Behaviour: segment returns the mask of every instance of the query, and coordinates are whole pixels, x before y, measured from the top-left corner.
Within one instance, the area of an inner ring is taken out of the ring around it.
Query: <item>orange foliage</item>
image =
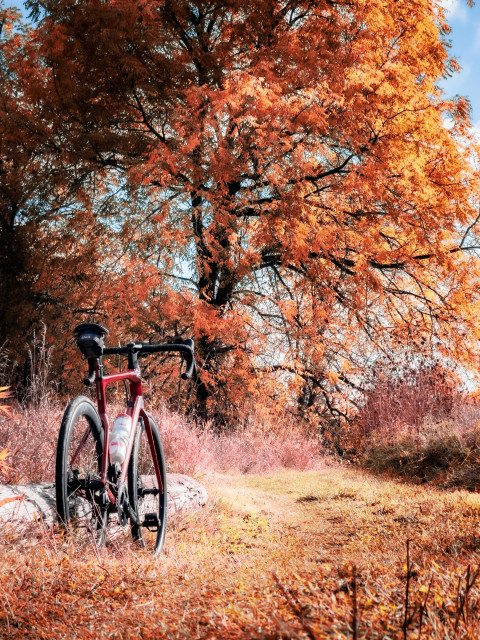
[[[0,400],[6,399],[10,397],[10,393],[9,388],[8,386],[2,386],[4,387],[0,387]],[[10,407],[7,405],[0,405],[0,413],[4,412],[2,413],[9,415],[10,413]]]
[[[18,309],[26,330],[36,316],[46,320],[62,351],[73,322],[87,318],[105,322],[113,332],[112,339],[196,337],[201,373],[196,405],[199,415],[233,419],[244,400],[294,409],[295,395],[313,419],[325,410],[345,414],[345,391],[358,384],[366,367],[378,354],[404,350],[439,354],[471,366],[477,349],[479,268],[476,235],[480,182],[474,165],[479,149],[469,132],[468,101],[446,99],[436,85],[454,66],[447,53],[444,35],[448,30],[442,7],[430,0],[409,3],[365,0],[353,2],[251,2],[198,0],[109,2],[60,0],[52,4],[31,0],[30,7],[42,18],[31,31],[14,33],[2,41],[6,81],[2,92],[9,133],[1,154],[11,162],[20,154],[19,170],[33,189],[30,200],[18,203],[17,236],[25,235],[23,248],[36,244],[24,266],[31,309]],[[171,369],[168,363],[158,383],[167,399],[176,395],[166,378]],[[57,355],[60,369],[72,357]],[[22,95],[16,107],[8,97]]]

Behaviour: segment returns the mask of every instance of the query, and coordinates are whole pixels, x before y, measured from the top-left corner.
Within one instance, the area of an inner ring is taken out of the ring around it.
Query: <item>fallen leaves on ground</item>
[[[311,638],[476,638],[480,636],[478,573],[480,562],[480,496],[461,491],[447,492],[375,479],[352,470],[332,468],[313,472],[284,472],[259,476],[224,475],[210,481],[211,504],[205,509],[172,519],[166,554],[155,561],[121,537],[111,541],[100,554],[88,543],[80,543],[40,529],[35,536],[5,528],[1,536],[0,638],[209,638],[236,639]]]

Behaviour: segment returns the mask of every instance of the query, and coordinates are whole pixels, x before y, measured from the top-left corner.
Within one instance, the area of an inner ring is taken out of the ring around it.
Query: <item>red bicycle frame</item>
[[[88,362],[88,373],[83,382],[88,387],[96,386],[96,407],[90,398],[80,395],[69,403],[60,428],[55,469],[57,509],[60,523],[67,529],[70,524],[81,525],[99,546],[105,544],[110,515],[117,518],[119,527],[125,527],[129,521],[133,540],[152,549],[154,557],[163,549],[166,535],[168,504],[165,461],[159,428],[153,417],[145,411],[139,358],[159,353],[178,353],[186,363],[181,379],[197,378],[193,339],[178,338],[179,342],[159,344],[131,342],[123,346],[105,347],[104,338],[109,331],[99,324],[86,322],[78,325],[73,332],[79,349]],[[126,416],[119,426],[122,442],[123,463],[117,464],[122,458],[110,453],[116,431],[107,414],[107,393],[109,384],[123,382],[127,388]],[[128,363],[125,371],[104,375],[103,358],[109,356],[127,356]]]
[[[163,485],[150,422],[144,408],[140,368],[136,368],[106,376],[102,375],[102,368],[97,361],[95,367],[95,381],[98,409],[104,431],[104,443],[101,473],[101,482],[107,491],[109,499],[112,504],[116,504],[116,498],[108,486],[107,477],[107,471],[110,464],[110,426],[107,414],[106,387],[112,383],[122,381],[129,381],[129,399],[126,412],[132,419],[132,425],[125,459],[121,467],[119,486],[125,482],[127,471],[134,442],[139,418],[141,417],[143,421],[154,464],[159,490],[163,493]]]

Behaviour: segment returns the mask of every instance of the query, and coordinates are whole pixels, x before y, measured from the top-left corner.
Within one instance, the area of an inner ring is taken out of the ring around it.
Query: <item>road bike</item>
[[[181,377],[187,379],[196,376],[193,340],[178,341],[174,344],[155,344],[131,342],[124,346],[109,348],[104,347],[104,338],[109,331],[97,323],[81,323],[74,330],[77,346],[88,361],[88,374],[84,381],[86,386],[95,385],[97,406],[86,396],[75,397],[69,404],[64,414],[58,438],[56,461],[56,503],[59,521],[64,529],[83,527],[93,538],[98,547],[104,546],[110,521],[117,520],[117,526],[125,527],[129,520],[133,539],[156,555],[164,548],[167,525],[167,484],[165,460],[160,434],[155,420],[144,408],[141,373],[138,363],[138,357],[160,352],[179,352],[186,360],[186,369]],[[128,383],[127,406],[125,412],[119,416],[128,425],[123,462],[115,461],[115,447],[107,413],[106,389],[108,385],[120,381]],[[104,376],[103,357],[118,354],[128,356],[127,370]]]

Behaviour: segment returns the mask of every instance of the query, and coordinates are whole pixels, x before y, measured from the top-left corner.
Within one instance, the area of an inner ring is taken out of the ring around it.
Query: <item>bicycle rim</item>
[[[100,475],[103,446],[103,429],[96,409],[88,398],[80,396],[72,401],[65,412],[58,439],[56,467],[56,486],[57,508],[60,523],[71,531],[94,542],[99,548],[105,544],[108,516],[107,509],[99,505],[95,500],[95,492],[100,486]]]
[[[149,421],[152,428],[152,433],[163,487],[159,487],[156,475],[154,462],[143,420],[139,419],[132,455],[128,471],[129,497],[131,505],[138,517],[140,525],[132,523],[132,538],[155,556],[162,551],[165,543],[167,523],[167,498],[166,469],[162,445],[157,425],[149,414]]]

